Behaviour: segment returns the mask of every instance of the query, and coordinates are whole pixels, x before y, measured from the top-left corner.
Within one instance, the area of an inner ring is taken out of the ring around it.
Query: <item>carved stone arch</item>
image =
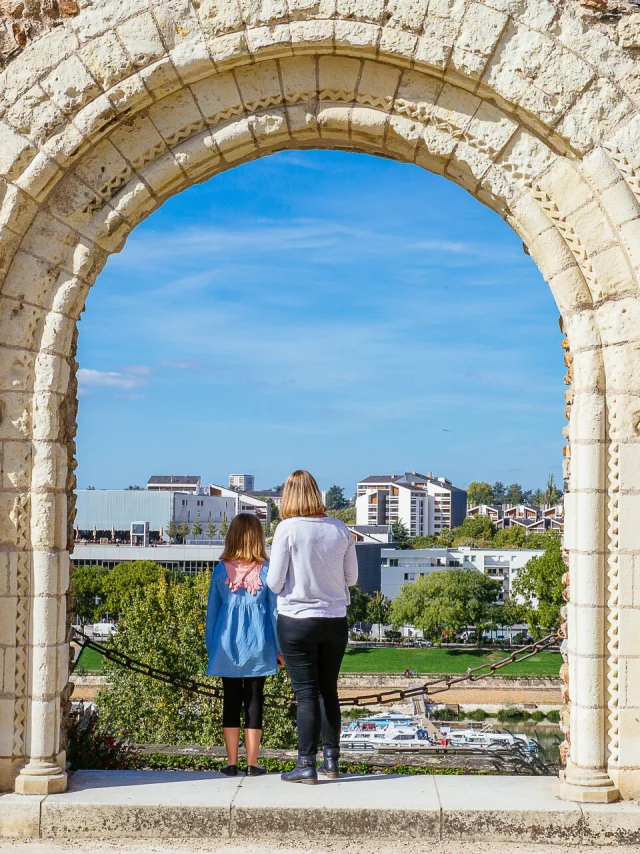
[[[0,785],[24,792],[52,792],[65,786],[64,755],[59,739],[61,706],[67,680],[66,593],[68,582],[68,521],[73,489],[75,327],[90,288],[111,253],[119,251],[133,228],[173,195],[228,168],[285,148],[341,148],[412,162],[454,181],[506,219],[521,237],[553,291],[568,336],[570,465],[565,546],[569,553],[572,593],[567,607],[571,753],[563,789],[566,798],[606,801],[640,791],[640,748],[634,731],[640,668],[635,630],[640,626],[633,582],[638,541],[633,520],[640,508],[640,386],[638,268],[640,261],[640,162],[636,63],[603,31],[587,27],[580,12],[560,0],[268,0],[105,0],[64,21],[11,61],[0,75],[0,432],[3,490],[0,494],[0,615],[10,635],[0,635],[5,663],[0,703]]]

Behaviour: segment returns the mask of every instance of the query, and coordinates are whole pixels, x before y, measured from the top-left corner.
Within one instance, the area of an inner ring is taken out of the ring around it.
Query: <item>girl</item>
[[[209,592],[206,622],[206,643],[209,656],[207,675],[222,677],[224,691],[223,708],[223,728],[228,764],[220,770],[227,776],[237,776],[241,710],[244,705],[245,719],[245,738],[248,777],[266,774],[266,769],[257,764],[262,730],[264,683],[267,676],[275,674],[283,662],[277,646],[275,622],[276,618],[275,597],[267,588],[266,579],[268,566],[263,529],[260,520],[252,514],[240,513],[230,523],[221,560],[213,572]]]
[[[280,511],[281,523],[276,528],[266,584],[278,595],[278,639],[297,700],[298,762],[296,769],[282,775],[284,781],[316,784],[318,771],[333,779],[339,776],[338,765],[341,718],[337,689],[337,681],[348,638],[346,609],[350,600],[348,588],[357,582],[358,571],[354,540],[346,525],[338,519],[327,517],[316,481],[309,472],[300,470],[292,473],[285,483]],[[316,756],[320,736],[322,737],[324,761],[316,770]]]

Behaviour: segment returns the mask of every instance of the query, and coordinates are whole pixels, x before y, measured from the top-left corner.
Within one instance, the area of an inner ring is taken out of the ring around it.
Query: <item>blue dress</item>
[[[213,572],[210,585],[206,621],[206,644],[209,657],[207,675],[232,678],[268,676],[277,673],[277,645],[276,622],[277,617],[276,596],[268,588],[266,582],[268,562],[264,563],[260,573],[262,587],[255,595],[242,588],[234,593],[226,583],[228,577],[224,563],[217,564]]]

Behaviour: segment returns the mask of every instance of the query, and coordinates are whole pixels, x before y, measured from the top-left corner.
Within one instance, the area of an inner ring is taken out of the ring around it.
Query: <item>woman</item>
[[[281,775],[284,781],[314,784],[318,782],[318,772],[332,778],[340,776],[338,766],[341,720],[337,689],[337,681],[348,638],[346,610],[350,600],[348,588],[357,582],[358,572],[354,539],[343,521],[327,516],[316,481],[308,471],[299,470],[292,473],[285,483],[280,511],[281,521],[274,534],[267,584],[277,595],[277,626],[278,638],[297,701],[298,760],[296,768]],[[321,735],[323,746],[323,764],[316,770],[316,756]]]
[[[262,730],[264,683],[267,676],[275,674],[284,661],[277,648],[275,596],[267,589],[266,580],[268,565],[262,524],[256,516],[243,512],[234,518],[229,527],[221,560],[213,572],[209,592],[206,622],[206,643],[209,656],[207,675],[222,677],[224,691],[223,706],[223,728],[228,764],[220,770],[227,776],[237,776],[238,754],[241,712],[244,705],[245,719],[245,739],[248,777],[266,774],[266,769],[257,764]]]

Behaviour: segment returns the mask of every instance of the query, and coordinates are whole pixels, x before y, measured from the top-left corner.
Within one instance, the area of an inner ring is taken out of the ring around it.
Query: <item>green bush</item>
[[[432,720],[442,721],[446,721],[459,720],[459,715],[455,712],[449,709],[443,707],[432,710],[431,715]]]
[[[469,720],[483,722],[488,716],[487,712],[481,708],[477,708],[465,713],[465,718]]]
[[[181,580],[161,578],[123,600],[117,631],[112,637],[111,644],[122,653],[160,669],[213,686],[221,686],[221,679],[205,676],[208,660],[204,632],[210,573]],[[222,701],[186,691],[131,671],[107,660],[104,671],[110,684],[99,692],[96,703],[101,725],[116,737],[126,736],[137,743],[196,744],[208,746],[222,744]],[[294,706],[275,707],[265,704],[264,747],[289,748],[296,745]],[[265,693],[290,700],[293,696],[286,672],[282,669],[278,674],[267,679]]]
[[[522,721],[524,713],[523,710],[513,707],[506,707],[499,710],[496,717],[501,722],[515,722]]]
[[[531,719],[536,722],[540,722],[544,720],[545,720],[546,716],[545,713],[539,710],[537,710],[531,713]]]
[[[560,723],[560,712],[557,710],[552,710],[546,713],[546,717],[549,722],[556,723]]]

